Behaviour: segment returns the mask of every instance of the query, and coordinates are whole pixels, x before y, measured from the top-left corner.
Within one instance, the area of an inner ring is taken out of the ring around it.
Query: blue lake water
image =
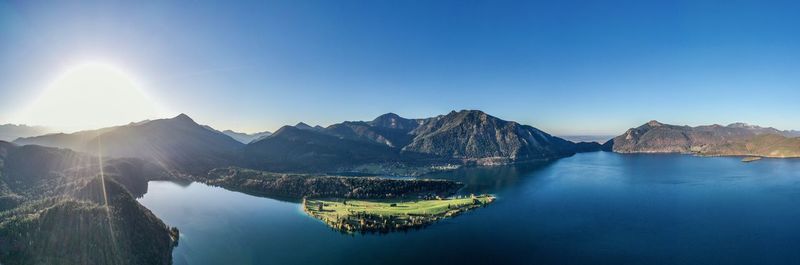
[[[195,183],[150,182],[147,194],[139,201],[169,225],[180,228],[182,238],[173,253],[175,264],[508,264],[800,264],[800,160],[767,159],[745,164],[737,158],[706,158],[681,155],[622,155],[613,153],[597,152],[581,154],[548,163],[489,168],[470,168],[428,176],[458,180],[467,184],[462,193],[493,193],[499,197],[495,204],[438,223],[421,230],[381,235],[345,235],[304,214],[297,203],[261,198]]]

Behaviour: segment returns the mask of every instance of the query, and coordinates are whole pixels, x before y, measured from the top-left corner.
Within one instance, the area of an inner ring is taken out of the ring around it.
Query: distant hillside
[[[422,155],[407,153],[401,153],[401,150],[377,143],[340,137],[317,130],[302,129],[292,126],[284,126],[272,135],[261,140],[248,144],[243,154],[243,158],[251,167],[261,169],[276,171],[324,171],[345,169],[356,165],[372,163],[383,163],[401,161],[409,161],[426,158]]]
[[[243,155],[249,166],[266,170],[331,170],[338,171],[368,164],[384,173],[389,166],[394,169],[424,167],[436,164],[463,163],[489,165],[531,160],[551,159],[571,155],[580,149],[576,144],[550,135],[530,126],[502,120],[479,111],[463,110],[432,118],[420,119],[406,119],[392,113],[382,115],[371,121],[351,121],[335,124],[325,128],[309,126],[303,123],[293,126],[285,126],[272,135],[248,144]],[[581,146],[580,150],[589,149],[599,150],[601,146],[587,143]],[[424,170],[410,169],[415,172],[424,172]]]
[[[597,142],[578,142],[574,144],[575,148],[575,152],[578,153],[594,152],[603,151],[609,151],[604,145]]]
[[[5,124],[0,126],[0,141],[12,141],[18,138],[23,137],[29,137],[33,136],[42,135],[51,132],[48,128],[37,126],[18,125],[12,124]]]
[[[251,142],[257,139],[260,139],[268,136],[272,134],[271,132],[267,131],[250,134],[237,132],[230,130],[224,130],[226,131],[222,131],[222,133],[244,144],[250,143]]]
[[[213,168],[230,164],[236,155],[244,145],[230,137],[221,133],[196,123],[184,113],[171,119],[164,119],[134,123],[127,125],[80,132],[71,134],[55,134],[29,138],[17,139],[14,143],[22,145],[32,144],[53,147],[66,148],[87,153],[112,157],[132,157],[145,159],[158,163],[166,168],[193,173],[204,173]]]
[[[171,229],[135,200],[131,190],[143,193],[149,180],[173,178],[158,166],[138,159],[104,160],[102,175],[98,158],[67,150],[36,146],[18,146],[5,142],[0,142],[0,239],[0,260],[5,264],[171,264],[171,252],[176,240],[177,230]]]
[[[580,142],[594,142],[601,143],[601,144],[615,137],[615,135],[559,135],[560,138],[577,143]]]
[[[800,137],[795,137],[791,138],[775,134],[761,134],[743,141],[730,142],[725,144],[710,147],[700,153],[704,155],[739,156],[745,155],[748,156],[755,156],[779,158],[800,157]]]
[[[610,145],[613,152],[626,153],[694,153],[704,155],[749,155],[771,157],[782,157],[797,156],[795,152],[800,151],[800,147],[796,144],[800,139],[794,137],[794,131],[783,131],[772,128],[767,128],[740,123],[736,123],[725,126],[717,125],[699,126],[695,127],[664,124],[656,121],[651,121],[639,127],[629,129],[625,134],[615,137]]]
[[[380,116],[373,120],[368,122],[359,121],[355,122],[350,121],[332,125],[326,128],[327,133],[349,139],[370,141],[396,148],[402,148],[411,142],[415,136],[409,132],[417,127],[423,120],[413,120],[403,118],[393,113],[389,113]]]

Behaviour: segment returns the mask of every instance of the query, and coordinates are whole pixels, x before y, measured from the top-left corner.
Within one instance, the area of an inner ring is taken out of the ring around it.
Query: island
[[[747,156],[749,157],[745,157],[740,161],[747,163],[757,161],[762,159],[762,157],[754,156]]]
[[[307,214],[319,219],[332,228],[345,233],[386,233],[401,230],[405,230],[423,227],[442,219],[458,215],[467,211],[488,205],[494,201],[495,197],[491,195],[472,195],[444,199],[440,198],[426,198],[415,200],[402,201],[392,200],[380,200],[376,201],[364,200],[330,199],[304,199],[302,207]]]

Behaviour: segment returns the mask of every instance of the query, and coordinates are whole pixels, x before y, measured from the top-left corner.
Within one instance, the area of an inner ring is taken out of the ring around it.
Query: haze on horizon
[[[301,121],[324,126],[346,120],[369,120],[388,111],[410,118],[427,117],[462,109],[479,109],[501,118],[531,125],[557,135],[614,135],[653,119],[667,123],[693,125],[742,122],[785,129],[799,129],[800,58],[800,3],[788,1],[782,3],[693,1],[648,2],[634,1],[585,2],[581,1],[510,1],[501,3],[486,1],[374,2],[362,1],[265,1],[224,5],[212,1],[107,3],[102,1],[0,2],[0,125],[8,122],[50,126],[69,131],[123,124],[149,118],[165,118],[185,112],[200,123],[218,128],[249,132],[271,130]],[[66,75],[88,65],[95,67],[81,75]]]

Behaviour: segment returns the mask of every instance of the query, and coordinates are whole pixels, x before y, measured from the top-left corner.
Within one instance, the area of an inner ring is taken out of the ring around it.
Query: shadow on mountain
[[[101,168],[99,158],[67,150],[35,146],[16,146],[0,141],[0,193],[3,203],[0,215],[0,258],[4,264],[171,264],[171,250],[177,239],[177,230],[171,229],[135,200],[131,191],[142,195],[146,190],[146,181],[158,179],[169,179],[169,175],[157,166],[139,159],[122,159],[110,160]]]

